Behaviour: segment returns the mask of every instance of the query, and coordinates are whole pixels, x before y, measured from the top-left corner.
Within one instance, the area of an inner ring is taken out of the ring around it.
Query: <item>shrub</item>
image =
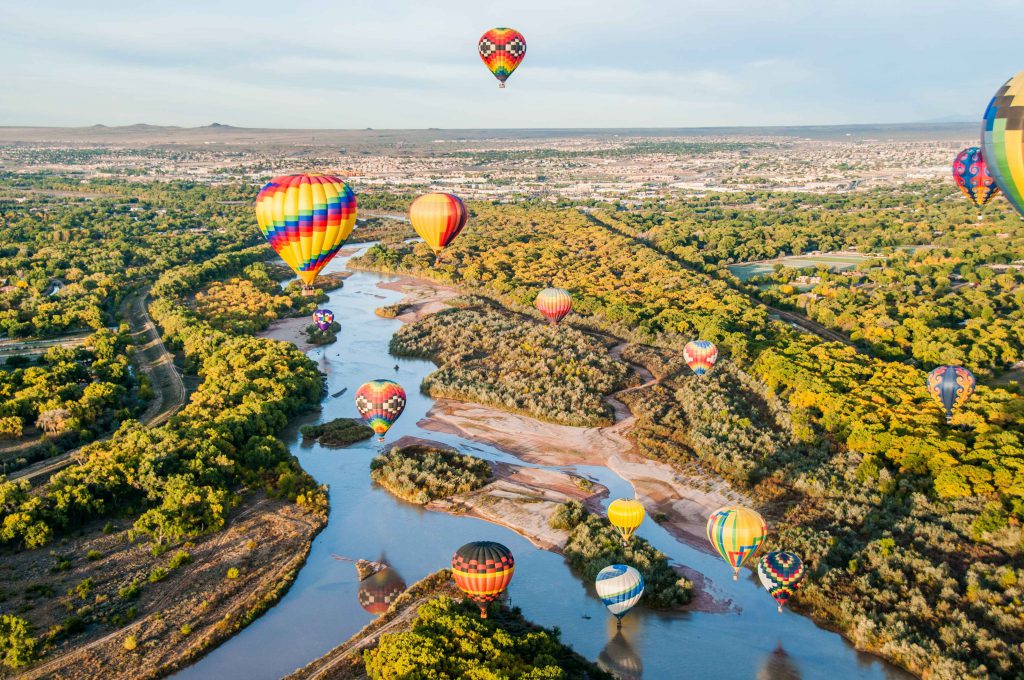
[[[15,616],[5,614],[0,616],[0,653],[6,666],[12,669],[21,668],[34,660],[38,646],[38,640],[31,636],[32,628],[28,621]]]
[[[123,648],[127,651],[134,651],[137,647],[138,643],[137,639],[135,635],[128,635],[124,640],[122,644]]]
[[[87,560],[92,561],[96,561],[102,558],[103,554],[99,551],[94,549],[88,551],[86,555]]]
[[[176,569],[184,565],[190,564],[193,560],[192,556],[186,550],[179,550],[171,559],[169,563],[169,569]]]
[[[227,569],[226,578],[232,580],[237,579],[240,574],[239,569],[234,567]]]
[[[148,581],[151,583],[156,583],[165,579],[169,573],[167,569],[163,567],[157,566],[152,570],[148,576]]]

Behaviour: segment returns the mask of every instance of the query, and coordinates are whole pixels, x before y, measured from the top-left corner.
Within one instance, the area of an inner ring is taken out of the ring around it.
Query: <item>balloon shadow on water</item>
[[[802,675],[796,663],[785,650],[780,642],[774,650],[765,656],[757,672],[756,680],[802,680]]]
[[[606,671],[614,675],[621,680],[640,680],[643,675],[643,662],[631,644],[621,631],[616,631],[615,635],[608,642],[600,653],[597,660],[599,666]]]

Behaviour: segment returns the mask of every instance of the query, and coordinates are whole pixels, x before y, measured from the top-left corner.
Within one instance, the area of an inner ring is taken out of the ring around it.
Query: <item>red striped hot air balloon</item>
[[[696,375],[701,376],[705,375],[709,371],[718,359],[718,351],[715,345],[709,341],[703,340],[695,340],[687,343],[684,348],[684,358],[687,364]]]
[[[468,217],[468,212],[461,199],[451,194],[441,193],[432,193],[420,196],[412,203],[409,213],[410,222],[416,231],[431,248],[437,256],[465,227]]]
[[[568,291],[560,288],[546,288],[538,294],[535,301],[535,305],[540,312],[548,319],[551,325],[555,325],[569,313],[572,304],[571,297]]]
[[[508,586],[514,573],[514,559],[510,550],[502,544],[489,541],[478,541],[463,545],[452,558],[452,570],[456,585],[474,602],[479,606],[482,618],[487,618],[487,605],[498,599]]]
[[[313,294],[312,281],[339,251],[355,225],[357,212],[355,195],[343,180],[335,176],[314,174],[299,174],[275,177],[261,189],[257,197],[255,209],[260,230],[277,253],[296,273],[303,282],[305,294]]]

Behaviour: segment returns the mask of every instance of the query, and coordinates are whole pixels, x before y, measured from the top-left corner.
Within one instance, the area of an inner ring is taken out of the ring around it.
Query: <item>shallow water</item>
[[[391,442],[406,434],[437,440],[485,459],[525,464],[493,447],[417,427],[434,401],[418,392],[419,383],[435,367],[430,361],[398,359],[387,354],[389,339],[402,322],[375,316],[374,308],[399,301],[403,294],[376,287],[388,276],[356,271],[327,303],[343,327],[337,343],[308,353],[328,376],[328,395],[347,388],[345,395],[324,399],[322,412],[299,419],[281,436],[307,471],[330,489],[331,512],[328,525],[315,540],[307,562],[283,600],[248,627],[175,678],[276,679],[320,657],[374,619],[358,602],[358,578],[354,566],[331,556],[386,560],[409,584],[449,564],[454,550],[472,540],[496,540],[508,546],[516,557],[516,572],[508,593],[531,621],[561,630],[563,640],[589,659],[602,661],[625,677],[654,679],[690,677],[782,679],[808,678],[904,678],[913,677],[873,656],[857,652],[842,638],[787,610],[782,613],[749,570],[736,583],[723,560],[682,543],[648,518],[637,532],[675,561],[703,573],[715,598],[733,602],[729,613],[656,613],[638,607],[623,619],[622,635],[616,635],[614,622],[592,590],[571,573],[560,556],[537,548],[511,530],[478,519],[431,512],[394,498],[369,480],[369,463],[379,447],[374,438],[338,451],[301,443],[298,429],[303,424],[357,416],[352,396],[360,384],[374,378],[392,378],[405,386],[409,399],[405,412],[387,436]],[[604,467],[577,466],[569,468],[610,488],[610,498],[634,495],[630,484]],[[342,270],[347,259],[338,257],[326,271]]]

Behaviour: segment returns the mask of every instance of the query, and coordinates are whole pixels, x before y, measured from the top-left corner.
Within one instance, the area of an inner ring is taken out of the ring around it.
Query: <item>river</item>
[[[410,584],[449,564],[454,550],[472,540],[497,540],[512,549],[517,570],[508,593],[529,620],[561,630],[563,640],[587,658],[613,665],[626,676],[653,679],[691,677],[780,679],[813,678],[911,678],[908,674],[874,656],[856,651],[841,637],[786,609],[781,615],[752,572],[744,571],[736,583],[724,561],[677,540],[649,518],[637,532],[674,560],[706,575],[713,596],[733,603],[728,613],[659,613],[637,608],[624,618],[622,633],[616,636],[615,624],[590,587],[573,575],[559,555],[541,550],[511,530],[478,519],[429,511],[396,499],[369,480],[369,463],[379,447],[374,438],[340,450],[303,443],[297,431],[301,425],[357,415],[352,395],[368,379],[387,378],[401,382],[410,397],[404,413],[387,436],[391,442],[406,434],[436,440],[482,458],[536,467],[492,447],[419,428],[417,423],[429,410],[433,401],[418,391],[421,380],[436,367],[426,360],[397,359],[388,354],[389,339],[402,322],[375,316],[375,307],[398,302],[403,294],[376,287],[392,277],[357,271],[331,297],[330,305],[342,327],[337,343],[308,352],[328,376],[328,395],[347,389],[337,398],[325,397],[321,411],[294,421],[282,437],[307,472],[330,489],[330,523],[314,541],[308,560],[283,600],[248,627],[175,678],[258,679],[277,679],[331,650],[373,619],[359,604],[356,569],[332,555],[385,560]],[[579,466],[568,468],[609,488],[611,497],[633,497],[631,485],[605,467]],[[342,271],[348,258],[338,256],[325,271]]]

